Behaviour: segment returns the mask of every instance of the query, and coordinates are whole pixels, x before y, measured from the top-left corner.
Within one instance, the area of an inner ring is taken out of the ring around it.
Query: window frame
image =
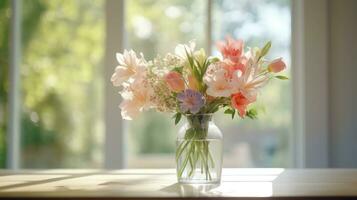
[[[291,0],[292,18],[292,45],[291,45],[293,96],[293,137],[290,138],[293,146],[293,166],[300,168],[324,168],[329,167],[329,139],[328,92],[328,10],[328,1],[322,0],[311,1],[307,0],[295,1]]]
[[[120,98],[115,89],[109,81],[105,81],[105,106],[105,130],[104,161],[104,167],[108,169],[122,168],[126,168],[127,164],[126,151],[126,146],[125,146],[127,138],[125,134],[126,130],[124,121],[119,117],[120,113],[117,108],[120,101]],[[117,66],[117,62],[115,58],[115,53],[124,51],[125,45],[125,0],[118,1],[116,0],[106,0],[105,4],[106,20],[106,39],[105,43],[106,49],[105,53],[104,80],[109,80],[113,72],[113,66]]]
[[[8,114],[9,116],[7,124],[8,128],[7,133],[6,146],[7,154],[6,164],[7,168],[14,169],[20,169],[20,133],[20,101],[21,97],[20,90],[20,74],[21,52],[21,22],[22,0],[12,0],[11,3],[12,12],[11,13],[11,19],[10,50],[9,88],[9,93]]]

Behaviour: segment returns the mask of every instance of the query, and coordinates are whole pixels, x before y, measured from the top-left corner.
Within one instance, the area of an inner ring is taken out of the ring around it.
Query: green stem
[[[207,159],[204,152],[200,151],[202,160],[204,165],[204,168],[206,176],[206,180],[209,179],[207,180],[211,180],[211,175],[209,171],[209,167],[208,164]]]
[[[176,156],[176,162],[178,162],[178,160],[182,154],[185,149],[188,145],[190,141],[186,140],[182,142],[181,142],[178,148],[177,147]],[[183,144],[183,148],[182,146]]]
[[[187,163],[189,159],[190,153],[191,155],[192,147],[191,145],[188,153],[180,169],[179,170],[178,176],[181,178],[185,168],[186,168]]]

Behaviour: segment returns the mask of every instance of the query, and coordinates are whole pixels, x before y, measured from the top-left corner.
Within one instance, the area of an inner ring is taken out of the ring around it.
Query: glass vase
[[[212,119],[212,114],[195,114],[186,116],[187,122],[181,127],[177,136],[176,147],[176,166],[178,182],[183,183],[215,184],[220,183],[222,167],[223,149],[223,138],[222,133],[218,127],[214,123]]]

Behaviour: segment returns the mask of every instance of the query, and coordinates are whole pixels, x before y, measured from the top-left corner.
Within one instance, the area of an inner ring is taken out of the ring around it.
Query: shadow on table
[[[180,196],[186,197],[188,196],[192,197],[199,196],[214,196],[219,195],[219,192],[216,190],[212,190],[214,189],[218,187],[219,187],[220,184],[184,184],[177,183],[170,185],[159,190],[162,192],[164,192],[173,194],[177,194]]]

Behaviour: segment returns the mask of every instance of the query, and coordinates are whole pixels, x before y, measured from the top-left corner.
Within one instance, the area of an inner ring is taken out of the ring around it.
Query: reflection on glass
[[[204,42],[205,5],[205,1],[201,0],[131,0],[127,2],[126,13],[128,48],[144,53],[147,59],[152,59],[159,53],[174,52],[175,46],[179,43],[185,43],[195,38],[198,46],[204,46]],[[175,127],[170,115],[151,112],[144,114],[133,122],[128,123],[129,152],[128,159],[128,166],[137,168],[140,167],[174,167],[174,160],[171,154],[174,152],[177,127]]]
[[[223,129],[225,145],[224,143],[225,153],[224,166],[229,167],[259,167],[288,166],[290,153],[288,139],[291,132],[291,114],[292,110],[291,105],[291,81],[284,82],[273,82],[263,89],[256,106],[260,111],[259,120],[241,120],[237,119],[233,120],[227,120],[223,113],[216,116],[217,124]],[[246,41],[251,46],[257,46],[262,47],[266,41],[271,40],[273,45],[268,56],[275,59],[277,55],[282,55],[289,67],[290,59],[290,34],[291,28],[290,15],[290,0],[240,0],[238,4],[236,0],[215,0],[213,7],[213,37],[214,41],[222,39],[228,34]],[[290,70],[288,66],[288,74]]]
[[[22,106],[21,128],[22,136],[22,149],[21,162],[23,168],[42,168],[81,167],[85,168],[100,167],[102,160],[102,154],[101,150],[103,138],[102,103],[102,85],[103,81],[101,76],[104,38],[104,0],[93,1],[79,0],[70,1],[56,0],[33,0],[31,1],[23,1],[22,50],[23,58],[21,68]]]

